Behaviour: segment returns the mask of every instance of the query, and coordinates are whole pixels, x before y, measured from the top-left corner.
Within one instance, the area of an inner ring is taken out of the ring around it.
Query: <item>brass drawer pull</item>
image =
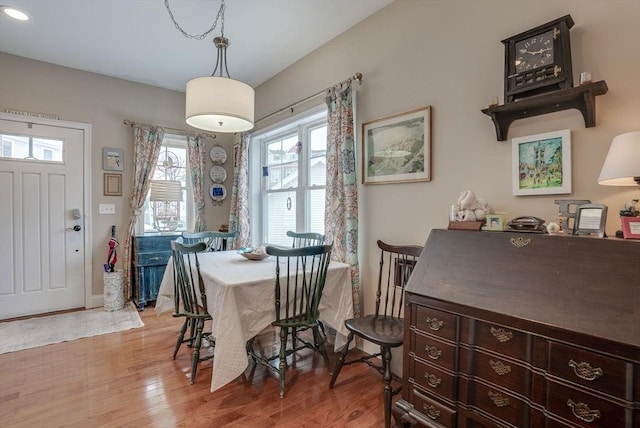
[[[587,404],[579,402],[577,403],[573,402],[571,399],[567,399],[567,404],[571,409],[574,416],[581,420],[585,422],[592,422],[596,419],[600,418],[601,414],[599,410],[591,410]]]
[[[505,397],[500,393],[494,393],[490,391],[488,393],[489,398],[493,401],[493,402],[496,407],[504,407],[508,405],[509,405],[510,401],[507,397]]]
[[[491,334],[500,342],[503,343],[508,341],[512,339],[513,337],[513,333],[502,328],[498,328],[492,327],[490,329]]]
[[[568,364],[573,370],[576,376],[582,379],[589,381],[593,381],[604,375],[603,374],[603,370],[600,368],[593,368],[590,364],[586,362],[582,362],[578,363],[571,359]]]
[[[511,372],[511,369],[509,365],[505,365],[503,362],[499,361],[496,362],[490,359],[489,364],[494,371],[499,375],[502,376]]]
[[[441,321],[436,318],[431,318],[429,317],[425,319],[428,326],[431,330],[438,331],[444,326],[444,321]]]
[[[440,416],[440,411],[434,406],[425,404],[424,406],[423,404],[423,408],[425,411],[427,416],[433,420],[437,420]]]
[[[150,261],[158,261],[163,259],[163,257],[159,257],[158,256],[154,257],[150,257],[149,260]]]
[[[441,383],[441,378],[439,378],[435,375],[428,373],[425,372],[424,376],[430,386],[434,388],[438,387]]]
[[[429,358],[436,360],[442,355],[442,351],[433,346],[434,347],[426,345],[428,346],[425,346],[425,351],[427,351],[427,354]]]

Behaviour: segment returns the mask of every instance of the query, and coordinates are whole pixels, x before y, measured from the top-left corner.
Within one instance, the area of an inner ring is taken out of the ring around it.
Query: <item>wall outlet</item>
[[[115,214],[115,204],[99,204],[99,214]]]

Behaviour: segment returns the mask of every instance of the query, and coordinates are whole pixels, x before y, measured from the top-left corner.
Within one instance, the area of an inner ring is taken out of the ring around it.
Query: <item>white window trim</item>
[[[249,205],[250,219],[260,219],[257,221],[250,221],[251,233],[251,245],[256,246],[264,244],[262,241],[264,234],[263,226],[265,222],[263,216],[267,214],[263,212],[262,183],[262,145],[264,140],[274,138],[281,134],[280,130],[285,127],[290,129],[296,126],[309,126],[313,123],[321,120],[327,116],[327,107],[324,103],[295,115],[285,120],[275,123],[264,128],[251,135],[249,145]]]

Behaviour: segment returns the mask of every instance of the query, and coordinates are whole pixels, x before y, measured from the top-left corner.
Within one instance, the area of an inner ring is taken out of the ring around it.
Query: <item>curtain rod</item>
[[[216,138],[216,134],[204,133],[198,133],[176,128],[160,126],[161,125],[154,125],[143,123],[131,121],[127,119],[124,119],[123,123],[132,127],[136,125],[147,127],[157,126],[166,130],[177,131],[177,135],[182,135],[196,137],[201,136],[208,137],[214,139]]]
[[[293,110],[293,107],[297,106],[303,103],[320,96],[326,93],[329,88],[326,89],[312,95],[288,105],[280,109],[260,118],[255,121],[256,124],[260,122],[276,115],[284,111],[289,109]],[[348,84],[355,80],[362,84],[363,75],[359,71],[352,76],[338,83],[338,85]]]

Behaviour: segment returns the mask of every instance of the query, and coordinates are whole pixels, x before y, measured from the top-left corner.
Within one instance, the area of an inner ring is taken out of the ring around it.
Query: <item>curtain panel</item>
[[[204,183],[205,161],[206,151],[204,137],[200,136],[193,137],[187,136],[187,149],[188,159],[191,177],[191,182],[195,211],[195,215],[193,232],[206,231],[205,208]]]
[[[131,282],[131,255],[132,257],[131,245],[137,219],[141,215],[145,199],[150,187],[150,182],[159,156],[164,134],[164,129],[159,127],[152,126],[149,130],[145,130],[137,126],[133,126],[134,146],[133,166],[134,170],[132,187],[129,200],[130,204],[130,215],[128,228],[124,244],[124,259],[123,263],[124,277],[124,295],[125,299],[130,299],[132,295]]]
[[[327,90],[326,102],[328,107],[327,120],[327,148],[326,153],[327,167],[325,211],[325,228],[326,242],[333,242],[333,250],[332,259],[351,265],[351,280],[354,317],[361,317],[360,282],[358,255],[358,203],[354,127],[354,109],[352,88],[350,79],[347,84],[338,84]]]
[[[231,193],[229,225],[229,231],[239,231],[240,234],[236,241],[236,247],[250,246],[249,207],[249,165],[248,150],[250,137],[248,133],[243,133],[238,144],[234,146],[233,154],[233,184]]]

